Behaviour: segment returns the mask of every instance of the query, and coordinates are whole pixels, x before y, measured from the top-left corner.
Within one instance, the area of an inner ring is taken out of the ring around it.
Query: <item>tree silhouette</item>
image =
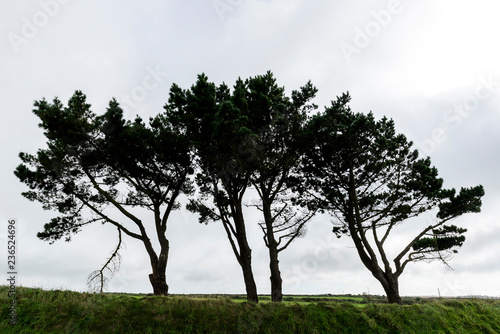
[[[84,94],[78,90],[70,99],[66,108],[56,97],[51,104],[44,99],[36,102],[34,112],[41,120],[40,126],[47,138],[47,148],[38,150],[36,155],[20,153],[22,163],[15,171],[15,175],[31,189],[22,195],[31,200],[41,202],[44,209],[58,211],[60,216],[53,218],[38,235],[40,239],[52,242],[63,237],[68,241],[86,225],[97,222],[112,224],[126,235],[142,242],[149,256],[152,272],[149,276],[155,295],[168,295],[168,286],[166,282],[166,269],[170,244],[165,234],[170,213],[180,207],[176,200],[181,193],[191,193],[193,189],[188,177],[193,172],[191,152],[182,134],[177,131],[160,115],[151,119],[147,126],[139,117],[132,122],[123,120],[123,112],[114,98],[105,113],[99,117],[92,112]],[[152,220],[148,223],[143,222],[135,212],[133,208],[142,208],[152,213]],[[152,227],[160,246],[159,253],[154,249],[148,230]]]
[[[262,221],[259,223],[263,232],[265,245],[268,249],[270,262],[271,298],[274,302],[282,302],[282,280],[279,265],[279,253],[286,249],[294,239],[305,234],[305,225],[314,215],[314,210],[308,210],[295,205],[295,199],[302,195],[293,190],[293,186],[297,181],[297,169],[302,153],[306,147],[302,141],[303,133],[307,120],[307,114],[317,106],[308,102],[315,96],[317,89],[309,82],[299,90],[293,91],[290,98],[285,95],[285,90],[277,85],[276,80],[270,71],[263,75],[250,78],[245,81],[239,81],[236,86],[240,100],[238,108],[245,109],[249,117],[247,127],[249,131],[245,141],[240,147],[248,154],[241,167],[251,171],[250,182],[257,192],[259,200],[255,201],[253,205],[262,213]]]
[[[324,113],[314,116],[310,123],[309,139],[314,142],[314,149],[308,150],[302,166],[311,195],[308,205],[330,212],[334,218],[334,231],[339,237],[345,233],[352,238],[362,263],[382,285],[390,303],[401,303],[398,280],[409,262],[439,260],[445,263],[464,242],[466,230],[448,223],[465,213],[480,211],[483,187],[462,188],[458,193],[453,189],[444,189],[436,168],[431,166],[430,158],[418,158],[418,153],[404,135],[396,134],[393,121],[386,118],[376,121],[371,113],[366,115],[352,112],[348,106],[350,95],[342,94]],[[386,242],[391,234],[400,224],[414,221],[410,219],[432,210],[437,211],[432,222],[419,233],[390,261],[387,252]]]
[[[242,154],[238,148],[245,137],[246,131],[244,124],[246,115],[232,104],[229,89],[224,83],[217,88],[214,83],[210,83],[205,75],[201,74],[194,85],[187,91],[174,84],[171,89],[169,100],[165,107],[167,118],[186,135],[195,152],[197,169],[196,180],[200,196],[191,199],[187,209],[199,213],[199,222],[207,224],[212,221],[221,223],[225,231],[232,250],[242,270],[248,301],[258,302],[257,290],[252,268],[252,251],[248,242],[245,221],[243,211],[243,197],[250,184],[250,171],[241,168],[239,163],[243,158]]]

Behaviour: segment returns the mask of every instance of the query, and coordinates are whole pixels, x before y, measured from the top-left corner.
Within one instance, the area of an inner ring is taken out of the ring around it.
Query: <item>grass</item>
[[[16,310],[18,318],[16,325],[9,325],[9,305],[8,288],[0,285],[0,333],[500,333],[500,300],[453,300],[405,299],[406,305],[391,305],[380,303],[378,297],[356,296],[285,296],[286,302],[279,304],[264,301],[270,296],[261,296],[262,302],[257,305],[242,301],[242,296],[214,296],[198,295],[161,297],[146,295],[112,294],[94,294],[55,290],[47,290],[20,287],[16,288]]]
[[[287,305],[292,304],[299,304],[304,305],[315,302],[348,302],[356,306],[361,307],[366,306],[366,298],[359,296],[341,296],[323,295],[319,296],[315,295],[289,295],[283,297],[283,304]],[[228,295],[227,297],[233,301],[239,303],[246,302],[246,295]],[[271,295],[259,295],[259,303],[271,303]],[[203,296],[202,294],[197,296]]]

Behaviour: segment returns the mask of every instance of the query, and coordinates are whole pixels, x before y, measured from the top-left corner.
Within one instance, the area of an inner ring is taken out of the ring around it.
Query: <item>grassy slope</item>
[[[281,304],[263,303],[256,305],[248,303],[235,303],[229,299],[219,298],[158,297],[146,296],[139,298],[133,296],[106,294],[102,295],[62,291],[48,291],[17,287],[17,306],[18,322],[14,327],[8,324],[8,304],[7,287],[0,286],[0,333],[204,333],[402,333],[500,333],[500,301],[472,300],[441,300],[402,306],[395,305],[369,304],[361,309],[349,303],[325,302],[304,304],[292,303]]]

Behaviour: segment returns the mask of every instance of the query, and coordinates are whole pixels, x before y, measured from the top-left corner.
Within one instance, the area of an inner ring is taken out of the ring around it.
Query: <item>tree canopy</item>
[[[233,253],[242,270],[248,301],[254,302],[258,301],[257,289],[252,268],[252,251],[248,242],[243,207],[243,198],[250,184],[250,172],[242,167],[241,163],[246,157],[246,152],[240,151],[240,145],[245,139],[248,132],[246,125],[251,118],[244,106],[245,101],[241,99],[242,80],[237,81],[232,96],[227,85],[222,84],[217,87],[214,83],[209,82],[207,76],[203,74],[198,76],[198,80],[190,89],[184,90],[174,84],[170,91],[169,101],[165,106],[165,115],[176,128],[186,135],[195,154],[196,168],[196,183],[198,187],[198,196],[191,198],[187,209],[199,214],[199,221],[206,224],[212,221],[221,223],[225,231]]]
[[[149,278],[156,294],[168,294],[165,276],[169,245],[165,235],[168,218],[172,210],[178,209],[177,197],[183,192],[189,194],[193,190],[188,176],[193,173],[191,153],[183,135],[170,126],[161,115],[151,119],[147,126],[139,117],[132,122],[123,120],[123,113],[116,100],[110,101],[107,111],[99,117],[92,112],[84,94],[78,90],[71,98],[65,108],[56,97],[51,104],[44,99],[36,102],[34,112],[41,120],[40,126],[47,138],[47,148],[38,150],[36,155],[21,153],[20,157],[23,163],[16,168],[15,175],[31,189],[23,193],[25,197],[42,203],[44,209],[57,211],[60,215],[51,220],[38,235],[40,239],[52,242],[65,236],[67,241],[84,226],[98,221],[111,224],[129,236],[142,241],[150,258],[153,271]],[[131,211],[136,206],[153,212],[151,223],[145,223]],[[154,249],[148,233],[148,226],[153,227],[161,247],[158,255]],[[121,217],[116,217],[115,213],[119,213]]]
[[[225,231],[231,250],[242,270],[248,301],[259,302],[252,266],[252,251],[247,237],[248,218],[245,214],[245,206],[255,207],[262,216],[259,221],[249,220],[261,227],[269,256],[272,301],[282,301],[282,283],[278,254],[289,246],[294,239],[304,235],[305,225],[318,211],[330,213],[333,219],[333,231],[338,237],[347,236],[352,239],[362,263],[382,285],[390,302],[401,303],[398,279],[410,262],[439,260],[447,265],[450,258],[464,243],[467,230],[451,223],[465,213],[480,212],[484,190],[481,185],[459,189],[446,189],[429,157],[421,157],[406,137],[396,132],[394,121],[385,117],[377,120],[373,114],[354,113],[349,107],[350,95],[345,92],[320,113],[312,101],[318,90],[309,82],[287,95],[270,71],[263,75],[237,80],[231,90],[225,83],[217,85],[202,73],[188,90],[173,84],[163,112],[145,122],[140,117],[126,121],[118,102],[113,98],[104,114],[95,115],[82,92],[76,91],[65,107],[56,97],[52,102],[36,101],[34,112],[47,139],[47,146],[34,154],[20,153],[21,162],[14,174],[30,188],[22,195],[30,200],[40,202],[44,209],[59,212],[37,235],[40,239],[52,242],[64,238],[68,241],[86,225],[98,222],[113,225],[119,232],[118,244],[104,266],[90,275],[89,280],[99,279],[97,286],[102,292],[105,281],[104,273],[116,268],[123,234],[142,242],[149,257],[152,271],[149,277],[155,294],[167,295],[166,271],[170,245],[165,233],[172,210],[181,209],[178,196],[187,195],[186,209],[198,213],[199,223],[219,222]],[[401,250],[388,249],[387,241],[404,224],[418,224],[416,218],[424,215],[432,218]],[[135,214],[134,207],[150,211],[151,219],[145,222]],[[153,248],[152,235],[159,241],[159,249]]]
[[[362,262],[385,289],[390,302],[400,302],[398,279],[409,262],[438,259],[445,263],[449,258],[464,243],[466,229],[448,224],[452,220],[468,212],[479,212],[484,191],[482,186],[461,189],[457,194],[456,190],[442,188],[443,180],[439,178],[437,169],[431,165],[430,158],[419,158],[418,153],[404,135],[396,133],[393,121],[384,117],[377,121],[372,114],[353,113],[348,105],[350,98],[349,94],[343,94],[322,113],[313,117],[309,124],[309,139],[315,142],[314,149],[308,150],[303,162],[304,177],[312,195],[308,205],[331,213],[334,218],[333,232],[340,236],[346,234],[352,238]],[[436,211],[435,219],[410,241],[391,262],[387,254],[386,241],[397,226],[424,213]]]

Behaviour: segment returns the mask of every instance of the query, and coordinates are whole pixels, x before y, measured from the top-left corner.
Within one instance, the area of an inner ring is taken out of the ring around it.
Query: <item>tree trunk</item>
[[[277,250],[276,243],[273,239],[273,241],[270,245],[269,249],[270,261],[270,268],[271,274],[270,278],[271,282],[271,294],[272,302],[282,302],[283,295],[282,294],[282,281],[281,274],[279,268],[278,252]]]
[[[149,275],[149,278],[153,288],[154,295],[160,295],[167,296],[168,294],[168,286],[166,282],[166,279],[165,274],[153,273]]]
[[[251,255],[252,251],[248,243],[246,232],[244,219],[240,200],[235,200],[232,207],[233,219],[235,225],[236,231],[235,237],[238,244],[239,254],[237,250],[233,249],[234,252],[242,269],[247,297],[247,301],[254,303],[258,303],[258,297],[256,284],[254,278],[252,267],[252,257]],[[233,196],[233,198],[238,198],[238,196]],[[230,235],[228,235],[229,239]]]
[[[275,239],[273,225],[274,221],[272,217],[271,208],[271,201],[267,198],[262,198],[263,207],[264,219],[266,226],[266,231],[265,236],[267,240],[267,246],[269,250],[270,262],[270,269],[271,277],[270,275],[271,285],[271,297],[273,302],[282,302],[282,281],[281,274],[279,269],[278,248],[278,244]]]
[[[387,280],[388,283],[384,285],[383,283],[383,286],[385,291],[388,299],[388,302],[394,304],[402,304],[402,301],[399,293],[399,289],[398,282],[397,278],[392,278]]]
[[[149,281],[153,288],[153,293],[158,296],[168,296],[168,288],[166,276],[168,255],[169,248],[169,244],[167,239],[159,240],[164,242],[160,251],[160,257],[157,256],[148,238],[143,241],[149,256],[151,262],[151,266],[153,273],[149,275]]]
[[[254,303],[258,303],[257,287],[255,282],[251,264],[251,250],[248,246],[241,248],[241,242],[240,247],[241,254],[240,259],[241,263],[240,264],[242,268],[247,297],[247,301]]]
[[[403,304],[399,293],[399,289],[398,278],[391,272],[383,272],[379,267],[378,270],[372,274],[382,285],[386,293],[387,298],[389,303],[396,304]]]
[[[153,288],[153,293],[156,295],[161,295],[168,296],[168,286],[166,282],[166,276],[167,256],[162,249],[162,251],[159,258],[155,258],[151,259],[152,269],[153,273],[149,275],[150,282]]]
[[[387,298],[388,298],[388,302],[394,304],[402,304],[402,301],[398,291],[396,291],[393,289],[389,290],[386,290]]]

